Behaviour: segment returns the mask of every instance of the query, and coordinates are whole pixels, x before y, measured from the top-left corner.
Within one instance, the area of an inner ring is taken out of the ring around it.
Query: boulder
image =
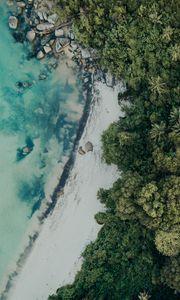
[[[39,59],[39,60],[43,58],[44,58],[45,54],[44,55],[43,51],[40,50],[37,54],[37,59]]]
[[[33,31],[35,30],[31,30],[27,32],[26,37],[29,42],[31,42],[35,39],[36,35],[37,34]]]
[[[57,22],[58,18],[58,16],[55,12],[54,14],[48,16],[48,18],[47,18],[49,23],[53,24],[53,25]]]
[[[64,30],[62,29],[56,29],[55,32],[55,36],[58,37],[63,37],[64,35]]]
[[[71,31],[68,33],[68,36],[72,42],[73,40],[74,42],[75,38],[74,33]]]
[[[48,45],[50,44],[46,44],[43,48],[45,53],[47,54],[51,52],[52,50],[52,48]]]
[[[84,83],[88,83],[89,81],[90,80],[86,77],[85,79],[84,77]]]
[[[73,51],[77,50],[78,46],[74,41],[72,42],[71,43],[71,47],[73,50]]]
[[[41,13],[43,14],[43,17],[45,21],[48,21],[48,17],[46,12]]]
[[[54,38],[53,40],[52,38],[49,42],[50,46],[54,46],[53,45],[55,42]]]
[[[18,19],[14,16],[10,16],[9,19],[9,26],[10,28],[15,30],[16,28],[17,30],[18,23]]]
[[[40,20],[43,21],[44,20],[43,13],[44,12],[38,11],[37,14]]]
[[[85,150],[86,152],[93,151],[93,145],[89,140],[85,145]]]
[[[58,53],[61,51],[62,47],[62,46],[59,39],[56,39],[55,47],[55,51]]]
[[[90,52],[86,49],[81,49],[81,54],[83,59],[86,59],[91,57],[91,56]]]
[[[21,8],[25,8],[26,6],[25,2],[21,1],[18,1],[17,4],[18,7]]]
[[[78,152],[80,155],[84,155],[85,153],[85,152],[82,147],[81,145],[78,150]]]
[[[42,23],[37,25],[36,27],[38,31],[46,31],[50,30],[54,28],[54,25],[47,22],[46,23]]]
[[[68,38],[62,37],[63,38],[59,38],[59,42],[61,43],[62,47],[67,46],[69,43],[70,45],[70,42]]]

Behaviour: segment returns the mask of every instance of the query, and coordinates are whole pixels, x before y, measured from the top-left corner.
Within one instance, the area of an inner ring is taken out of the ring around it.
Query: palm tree
[[[151,13],[149,16],[149,17],[153,23],[157,23],[162,24],[162,20],[161,22],[162,15],[160,15],[162,14],[158,15],[157,11],[154,11],[154,13]]]
[[[180,108],[175,108],[171,111],[170,116],[170,122],[172,129],[176,132],[174,133],[180,134]]]
[[[166,127],[164,122],[159,123],[161,124],[153,124],[152,128],[150,132],[151,139],[155,141],[156,143],[160,143],[164,140],[165,134],[165,127]]]
[[[150,298],[150,297],[147,292],[141,292],[138,297],[139,300],[149,300]]]
[[[160,76],[156,76],[158,77],[151,77],[150,81],[149,79],[150,86],[150,90],[151,90],[153,94],[158,94],[159,96],[166,92],[167,91],[166,86],[166,85],[162,80]]]
[[[176,62],[176,61],[180,60],[180,46],[177,44],[175,44],[171,49],[171,53],[172,61]]]
[[[173,29],[169,26],[167,26],[163,31],[163,39],[169,42],[171,39],[171,37],[173,33]]]

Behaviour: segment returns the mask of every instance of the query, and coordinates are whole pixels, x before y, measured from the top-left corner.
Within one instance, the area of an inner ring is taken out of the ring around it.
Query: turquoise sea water
[[[27,61],[27,49],[26,45],[17,44],[12,37],[7,25],[8,17],[8,12],[4,1],[1,0],[0,7],[0,281],[18,251],[26,230],[31,221],[31,217],[34,211],[40,204],[44,196],[44,187],[52,175],[57,162],[61,161],[63,156],[68,154],[71,148],[83,107],[83,102],[79,86],[80,84],[75,74],[63,62],[55,71],[52,66],[54,60],[44,60],[40,62],[36,60]],[[35,145],[33,151],[21,161],[16,160],[16,149],[25,145],[25,139],[30,136]],[[49,75],[47,80],[39,80],[39,75],[42,71]],[[32,84],[25,88],[20,87],[23,82]]]

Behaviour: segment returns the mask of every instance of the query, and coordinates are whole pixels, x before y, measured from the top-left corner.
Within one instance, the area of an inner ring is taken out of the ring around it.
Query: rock
[[[39,25],[39,21],[36,17],[34,20],[34,23],[36,26]]]
[[[63,38],[59,38],[59,41],[62,46],[62,47],[67,46],[70,42],[68,38],[61,37]]]
[[[63,197],[64,195],[64,189],[61,189],[57,194],[58,197]]]
[[[107,73],[106,76],[106,85],[112,87],[113,85],[113,76],[109,73]]]
[[[9,19],[9,26],[10,28],[15,30],[16,28],[17,30],[18,23],[18,19],[14,16],[10,16]]]
[[[83,59],[85,59],[90,58],[91,54],[90,53],[87,49],[81,49],[81,54]]]
[[[54,38],[53,40],[52,38],[49,42],[50,46],[54,46],[53,45],[55,42]]]
[[[49,43],[49,37],[50,39],[49,35],[46,35],[42,37],[41,36],[40,41],[41,45],[44,46]]]
[[[29,42],[31,42],[35,39],[36,35],[37,34],[33,31],[35,30],[31,30],[27,32],[26,37]]]
[[[32,82],[26,81],[24,81],[23,84],[23,88],[25,89],[29,88],[33,85]]]
[[[78,152],[80,155],[84,155],[86,153],[83,149],[81,145],[78,150]]]
[[[84,80],[84,83],[88,83],[89,81],[90,80],[86,77]]]
[[[37,14],[40,20],[43,21],[44,21],[43,13],[40,11],[38,11]]]
[[[26,6],[25,2],[21,1],[18,1],[17,4],[18,7],[21,8],[25,8]]]
[[[89,140],[85,145],[85,150],[86,152],[93,151],[93,145]]]
[[[53,14],[49,16],[48,16],[47,20],[48,18],[48,22],[54,25],[58,19],[58,15],[55,13]]]
[[[23,43],[25,39],[25,35],[24,32],[18,31],[14,31],[12,34],[14,38],[17,42]]]
[[[29,88],[33,85],[33,83],[29,81],[23,81],[25,82],[21,81],[17,81],[19,82],[16,82],[16,85],[18,89],[22,91]]]
[[[44,20],[47,21],[48,21],[48,17],[46,12],[42,12]]]
[[[72,42],[73,41],[75,40],[75,36],[74,36],[73,32],[69,32],[68,35],[68,36]]]
[[[39,76],[39,80],[46,80],[47,79],[47,75],[45,73],[41,73]]]
[[[74,51],[78,48],[77,44],[73,41],[72,43],[71,41],[71,47],[73,50]]]
[[[45,54],[44,55],[43,51],[40,50],[37,54],[37,59],[39,59],[39,60],[43,58],[44,58]]]
[[[61,50],[62,48],[62,46],[59,39],[57,39],[56,42],[55,46],[55,50],[58,54]]]
[[[58,37],[63,37],[64,35],[64,30],[62,29],[56,29],[55,32],[55,36]]]
[[[42,23],[37,25],[36,27],[38,31],[46,31],[50,30],[54,28],[54,25],[47,22],[46,23]]]
[[[46,44],[43,48],[45,53],[47,54],[51,52],[52,50],[52,48],[48,45],[50,44]]]

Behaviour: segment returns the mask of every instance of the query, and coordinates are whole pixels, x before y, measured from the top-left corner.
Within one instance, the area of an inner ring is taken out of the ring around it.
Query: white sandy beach
[[[94,220],[94,215],[99,211],[104,209],[97,198],[97,192],[100,187],[109,188],[119,175],[117,169],[114,165],[109,166],[102,162],[101,157],[101,134],[112,122],[117,120],[120,114],[120,109],[117,100],[118,90],[123,87],[118,86],[114,89],[107,87],[105,84],[99,83],[95,86],[100,92],[99,97],[95,96],[89,117],[82,137],[79,144],[83,147],[87,141],[91,141],[94,146],[94,151],[86,153],[85,155],[76,154],[75,163],[64,190],[64,195],[60,197],[52,214],[45,220],[38,238],[35,243],[33,248],[26,260],[19,274],[16,278],[10,291],[8,296],[8,300],[47,300],[48,296],[56,291],[59,286],[72,282],[82,263],[81,254],[88,243],[96,238],[100,227]]]

